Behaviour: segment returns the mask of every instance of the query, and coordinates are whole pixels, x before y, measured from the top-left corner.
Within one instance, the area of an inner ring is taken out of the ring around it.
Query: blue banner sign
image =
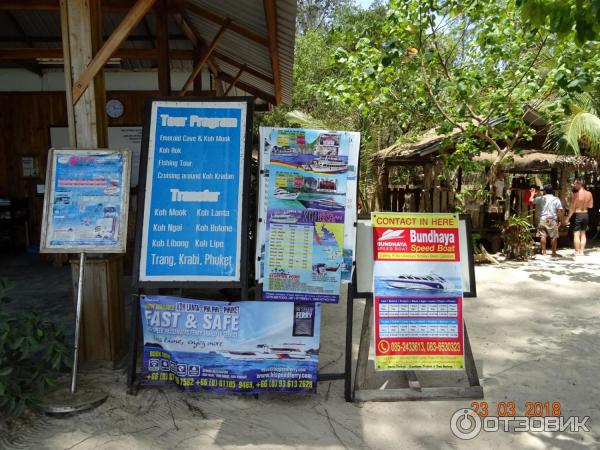
[[[124,252],[125,248],[127,224],[127,209],[129,194],[129,170],[130,152],[126,150],[97,150],[51,149],[45,206],[44,223],[42,229],[41,252],[77,252],[81,251]]]
[[[142,239],[140,258],[139,281],[240,281],[242,212],[247,102],[198,102],[154,101],[152,105],[149,132]]]
[[[311,393],[316,392],[320,338],[320,304],[297,304],[286,302],[257,302],[247,301],[237,302],[207,301],[165,296],[142,296],[140,302],[144,339],[142,382],[148,385],[176,384],[182,389],[188,391],[208,391],[226,393],[256,394],[270,392],[295,393]]]

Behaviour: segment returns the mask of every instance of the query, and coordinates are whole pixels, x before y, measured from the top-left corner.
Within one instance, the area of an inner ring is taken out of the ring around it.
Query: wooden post
[[[107,137],[103,64],[95,69],[77,101],[73,95],[74,80],[81,79],[84,73],[89,72],[90,62],[96,59],[100,48],[104,48],[102,42],[100,4],[100,0],[60,0],[61,22],[70,146],[80,148],[95,148],[107,146]],[[85,349],[81,356],[82,364],[92,362],[113,367],[123,355],[125,330],[123,322],[123,316],[121,259],[119,255],[106,258],[87,259],[85,271],[87,282],[82,281],[83,285],[95,285],[94,290],[85,293],[81,313],[81,337],[79,344]],[[110,275],[94,275],[91,265],[96,264],[111,265]],[[73,264],[73,281],[77,282],[78,272]]]
[[[75,0],[61,0],[61,16],[63,32],[63,45],[64,53],[66,85],[74,85],[74,80],[77,80],[86,69],[94,54],[94,43],[98,45],[99,6],[95,0],[91,4]],[[104,79],[101,75],[99,78],[92,78],[89,83],[89,88],[82,93],[80,101],[76,102],[71,97],[71,93],[67,91],[67,101],[69,117],[70,134],[75,141],[69,143],[74,146],[82,148],[95,148],[106,144],[106,123],[104,119]],[[101,104],[97,105],[98,99]],[[100,69],[97,73],[102,73]]]
[[[159,94],[162,96],[169,96],[171,91],[170,66],[169,49],[168,24],[168,8],[165,0],[158,0],[156,11],[156,37],[158,53],[158,78]]]

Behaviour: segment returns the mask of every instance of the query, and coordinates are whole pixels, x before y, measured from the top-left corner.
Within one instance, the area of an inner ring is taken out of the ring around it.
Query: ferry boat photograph
[[[293,156],[297,154],[298,152],[295,148],[286,146],[273,146],[271,150],[271,154],[273,155],[282,156]]]
[[[346,161],[338,157],[325,156],[316,159],[311,162],[310,167],[313,172],[320,173],[332,173],[330,174],[342,173],[346,171],[348,167],[348,165]]]
[[[273,223],[294,224],[298,222],[298,218],[288,213],[279,213],[277,214],[273,214],[270,218],[270,222]]]
[[[273,194],[274,197],[280,200],[295,200],[299,197],[300,193],[301,192],[291,192],[283,188],[276,188]]]
[[[409,296],[418,294],[436,297],[441,296],[455,296],[462,295],[462,288],[460,274],[456,268],[450,268],[444,265],[443,261],[426,268],[418,262],[399,261],[389,265],[389,271],[374,277],[374,282],[376,290],[383,296]]]

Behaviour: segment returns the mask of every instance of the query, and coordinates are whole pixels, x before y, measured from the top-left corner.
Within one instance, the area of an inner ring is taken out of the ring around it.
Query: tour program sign
[[[49,150],[40,251],[46,253],[72,253],[87,252],[110,253],[125,253],[126,241],[131,152],[127,150],[97,150],[55,149]]]
[[[464,369],[464,346],[462,304],[462,288],[458,223],[458,216],[453,214],[382,213],[372,213],[374,264],[373,289],[374,295],[375,365],[377,370],[446,369]]]
[[[235,99],[231,101],[191,101],[155,100],[150,103],[148,127],[144,131],[144,147],[148,154],[142,160],[142,184],[145,188],[142,206],[143,214],[138,233],[140,237],[138,283],[207,282],[239,282],[245,270],[246,245],[241,233],[246,234],[247,217],[242,212],[249,177],[248,164],[250,139],[248,129],[250,125],[248,100]]]
[[[239,302],[207,301],[165,296],[142,296],[140,303],[143,326],[144,348],[142,382],[148,385],[176,384],[185,391],[207,391],[223,393],[254,394],[269,392],[296,393],[316,393],[320,334],[320,304],[298,304],[283,302],[261,302],[245,301]]]

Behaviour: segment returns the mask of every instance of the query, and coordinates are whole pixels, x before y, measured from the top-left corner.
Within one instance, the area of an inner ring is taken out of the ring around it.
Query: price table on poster
[[[379,303],[379,315],[381,318],[404,317],[457,317],[458,314],[456,302],[454,300],[448,301],[442,299],[420,300],[419,301],[411,299],[401,300],[394,300],[398,303]]]
[[[270,229],[269,252],[269,267],[275,267],[285,269],[292,269],[311,270],[313,229],[311,226],[295,225],[272,224]]]

